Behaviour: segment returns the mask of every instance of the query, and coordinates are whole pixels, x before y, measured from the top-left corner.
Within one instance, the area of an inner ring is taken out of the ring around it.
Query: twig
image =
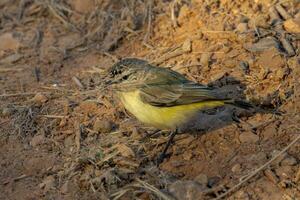
[[[37,117],[42,117],[54,119],[63,119],[69,117],[67,116],[53,115],[37,115]]]
[[[96,163],[97,166],[100,166],[107,161],[113,158],[119,154],[121,152],[118,151],[116,151],[112,153],[107,156],[106,155],[103,159]]]
[[[107,52],[103,52],[103,54],[109,57],[115,62],[117,62],[121,60],[116,57],[118,56],[115,56]]]
[[[36,95],[38,93],[45,94],[49,94],[51,93],[37,92],[24,92],[26,93],[21,93],[7,94],[2,94],[1,93],[0,98],[12,97],[23,96],[27,96]]]
[[[233,187],[226,192],[214,199],[214,200],[218,200],[221,199],[237,189],[243,184],[249,180],[253,177],[258,173],[264,169],[280,156],[283,154],[293,145],[300,139],[300,134],[290,143],[282,150],[276,155],[271,159],[263,165],[255,170],[245,178]]]
[[[153,4],[152,0],[148,0],[147,12],[148,16],[148,20],[147,31],[144,37],[143,41],[146,42],[149,38],[151,33],[152,19],[152,4]]]
[[[286,38],[283,34],[282,38],[281,36],[280,39],[279,39],[281,43],[287,54],[287,56],[288,56],[290,57],[295,55],[296,54],[294,49],[292,45]]]
[[[120,198],[129,191],[132,189],[123,189],[125,190],[121,190],[111,195],[111,197],[114,197],[113,200],[118,200]]]
[[[271,8],[270,6],[269,12],[270,18],[273,20],[281,20],[281,19],[277,11],[273,5]]]
[[[175,7],[177,3],[177,0],[174,0],[171,4],[171,20],[173,24],[173,27],[176,28],[178,27],[178,23],[175,15]]]
[[[278,3],[275,7],[278,12],[282,17],[283,18],[286,20],[290,18],[292,18],[292,16],[279,4]]]
[[[20,176],[13,179],[13,181],[17,181],[31,176],[29,175],[24,174]]]
[[[80,80],[75,76],[73,76],[72,79],[73,81],[79,88],[84,89],[84,87]]]
[[[152,192],[162,199],[165,200],[173,200],[173,198],[161,192],[160,190],[153,186],[139,179],[137,179],[137,181],[140,185],[140,187],[150,190]]]
[[[174,57],[176,57],[189,52],[191,51],[191,41],[189,39],[185,41],[180,49],[175,50],[175,51],[167,53],[164,55],[163,55],[157,59],[150,63],[159,64]]]
[[[39,88],[49,90],[56,90],[62,92],[67,92],[74,93],[75,91],[62,88],[54,87],[42,86]]]
[[[0,126],[2,126],[2,125],[7,123],[11,121],[10,120],[6,120],[2,122],[0,122]]]
[[[19,72],[24,70],[24,68],[0,68],[0,73],[11,72]]]
[[[220,33],[225,34],[225,33],[232,34],[237,34],[233,31],[224,31],[210,30],[203,30],[202,33],[216,33],[216,34]]]
[[[40,69],[38,67],[34,67],[34,74],[37,82],[40,82]]]
[[[81,143],[80,145],[81,137],[81,126],[79,122],[77,120],[74,124],[75,130],[75,135],[76,133],[75,137],[75,141],[77,149],[78,152],[80,149]]]
[[[58,18],[58,20],[62,22],[66,27],[67,28],[74,28],[72,29],[77,30],[77,28],[72,24],[66,20],[65,20],[63,16],[62,17],[60,13],[58,13],[58,11],[51,5],[49,4],[47,5],[51,13],[57,18]]]

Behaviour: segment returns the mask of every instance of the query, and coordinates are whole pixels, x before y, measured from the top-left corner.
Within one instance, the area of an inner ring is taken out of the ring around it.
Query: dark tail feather
[[[232,105],[243,109],[250,110],[248,109],[253,109],[253,111],[260,113],[271,113],[277,115],[282,115],[282,112],[277,110],[278,109],[268,109],[257,106],[245,101],[239,100],[225,100],[224,103],[227,104]]]
[[[239,100],[227,100],[226,99],[225,104],[228,104],[238,107],[245,109],[249,109],[254,108],[252,107],[254,106],[249,103],[245,101]]]

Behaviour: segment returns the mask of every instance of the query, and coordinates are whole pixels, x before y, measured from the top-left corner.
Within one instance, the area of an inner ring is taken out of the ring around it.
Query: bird
[[[168,68],[155,66],[144,60],[136,58],[124,58],[109,68],[108,73],[108,80],[106,80],[106,85],[113,85],[113,89],[116,93],[124,107],[128,111],[144,124],[163,130],[171,130],[170,137],[163,151],[157,160],[158,165],[164,160],[167,151],[175,136],[178,132],[178,129],[196,115],[198,111],[220,107],[228,104],[241,108],[248,109],[252,107],[250,103],[240,100],[230,99],[221,94],[215,89],[188,79],[183,75]]]

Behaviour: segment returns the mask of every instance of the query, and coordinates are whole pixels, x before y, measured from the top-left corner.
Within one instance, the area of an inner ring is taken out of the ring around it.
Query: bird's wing
[[[205,86],[194,83],[188,83],[190,84],[184,83],[186,84],[174,84],[168,85],[164,84],[158,85],[149,85],[144,87],[140,89],[140,95],[142,100],[146,103],[148,103],[154,106],[172,106],[189,104],[199,102],[211,100],[225,100],[222,98],[218,97],[216,93],[211,89]]]

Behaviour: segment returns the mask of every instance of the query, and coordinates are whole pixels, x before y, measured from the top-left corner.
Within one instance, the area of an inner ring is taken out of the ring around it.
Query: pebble
[[[46,192],[55,187],[55,180],[54,176],[47,176],[39,186],[40,188],[44,189],[45,193]]]
[[[275,165],[279,165],[280,162],[287,157],[287,153],[285,152],[282,154],[272,162],[273,167]],[[274,158],[272,157],[277,156],[280,151],[278,150],[273,150],[271,154],[271,158]]]
[[[191,152],[184,152],[183,157],[184,160],[188,161],[192,159],[193,157],[193,153]]]
[[[44,135],[36,135],[31,139],[30,144],[32,147],[35,147],[39,145],[44,143],[45,142],[45,138]]]
[[[206,174],[199,174],[194,180],[200,184],[204,186],[206,186],[208,183],[208,178]]]
[[[297,164],[298,163],[296,159],[294,157],[290,156],[286,157],[288,158],[283,159],[280,163],[281,166],[293,166]]]
[[[236,31],[240,33],[243,33],[247,32],[248,28],[248,24],[246,23],[239,23],[236,28]]]
[[[73,190],[75,190],[75,186],[73,182],[71,181],[67,181],[61,186],[60,190],[62,194],[67,194],[71,192]]]
[[[11,64],[16,62],[23,58],[23,55],[21,54],[15,53],[17,54],[13,54],[6,57],[0,60],[0,63],[7,64]]]
[[[263,132],[262,131],[263,140],[269,140],[271,139],[276,135],[277,131],[276,125],[272,125],[274,124],[270,125],[266,127],[265,128]]]
[[[241,191],[237,191],[235,195],[236,198],[238,199],[245,200],[249,200],[250,198],[249,199],[249,194],[247,192],[240,190]]]
[[[41,105],[47,102],[48,100],[48,98],[44,95],[40,93],[38,93],[30,100],[36,103]]]
[[[293,175],[293,170],[291,166],[281,166],[276,169],[275,170],[276,174],[282,179],[288,179],[292,177]]]
[[[116,147],[122,156],[127,157],[134,157],[135,155],[134,151],[128,146],[124,144],[117,144]]]
[[[242,61],[241,61],[239,65],[240,65],[241,68],[245,74],[249,74],[250,73],[249,64],[248,62]]]
[[[293,33],[300,33],[300,19],[290,19],[286,20],[283,24],[284,29],[288,32]]]
[[[66,137],[64,140],[64,146],[67,148],[71,148],[74,144],[74,136],[71,135],[71,136]]]
[[[201,56],[200,61],[199,61],[202,66],[204,67],[208,67],[210,63],[212,55],[212,53],[203,53]]]
[[[69,182],[68,181],[66,182],[61,186],[60,190],[62,194],[67,194],[69,190]]]
[[[73,0],[75,1],[71,1],[72,5],[76,11],[81,12],[79,13],[84,13],[84,14],[92,12],[95,8],[95,1],[93,0],[84,0],[86,1],[78,0]]]
[[[203,192],[205,189],[205,187],[199,184],[195,181],[177,181],[170,185],[168,189],[171,194],[177,199],[183,200],[187,200],[202,199],[203,197]]]
[[[15,110],[12,108],[4,107],[6,108],[3,108],[1,113],[3,117],[7,117],[13,114]]]
[[[207,183],[208,187],[210,187],[211,188],[217,184],[218,184],[221,179],[220,177],[216,176],[212,177],[211,176],[208,180],[208,185]]]
[[[112,122],[108,120],[102,119],[97,119],[94,123],[93,130],[98,132],[101,133],[108,133],[112,131],[114,126]]]
[[[0,53],[1,51],[10,50],[17,50],[20,46],[20,45],[19,41],[14,38],[12,33],[5,33],[1,35],[0,38],[1,43],[0,44]]]
[[[240,134],[239,138],[240,142],[245,143],[257,143],[255,142],[259,141],[259,136],[251,132],[247,132]]]
[[[236,164],[232,167],[231,171],[234,173],[238,173],[241,172],[241,165],[240,164]]]

